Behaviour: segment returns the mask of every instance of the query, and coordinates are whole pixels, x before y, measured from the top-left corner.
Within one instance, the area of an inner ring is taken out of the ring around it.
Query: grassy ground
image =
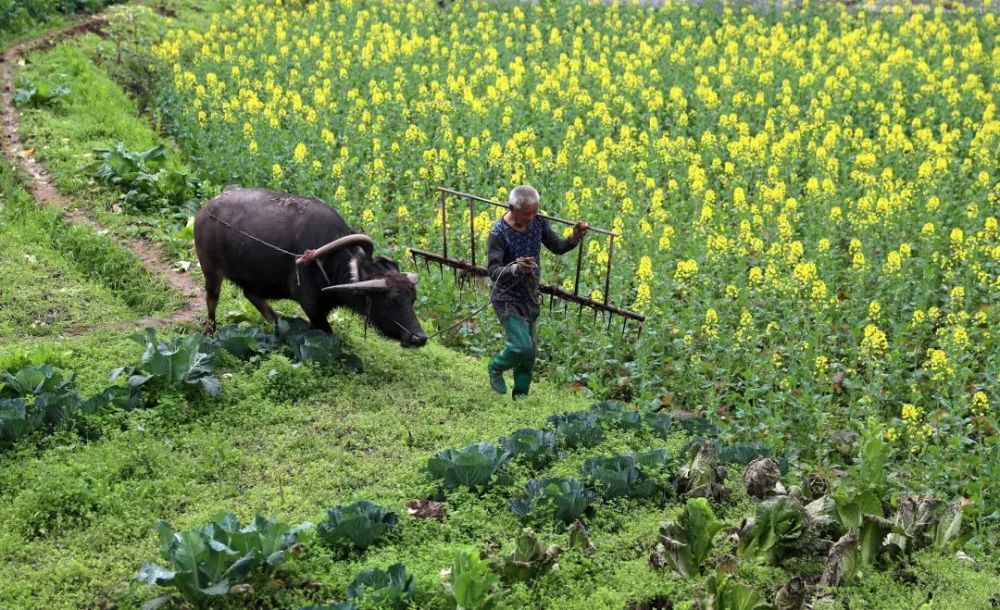
[[[218,511],[232,510],[245,520],[256,511],[279,514],[291,523],[321,520],[327,507],[359,499],[373,500],[401,514],[400,535],[364,555],[336,561],[307,534],[306,552],[287,563],[286,587],[258,585],[255,604],[284,608],[341,598],[346,584],[363,568],[402,561],[416,577],[419,608],[449,607],[438,577],[457,547],[500,545],[507,553],[520,526],[506,507],[506,499],[518,494],[530,473],[514,468],[512,479],[479,498],[462,492],[449,495],[446,522],[418,521],[405,515],[405,502],[433,492],[420,468],[436,450],[497,438],[519,427],[540,425],[547,413],[586,407],[586,400],[542,383],[527,401],[514,403],[486,392],[482,363],[438,346],[411,352],[372,336],[363,341],[356,320],[348,322],[350,350],[362,356],[365,370],[359,375],[333,374],[309,367],[294,367],[279,355],[252,364],[227,363],[222,398],[192,402],[167,395],[156,409],[112,417],[101,424],[104,437],[90,442],[70,434],[47,438],[39,446],[25,445],[5,456],[0,482],[0,599],[3,607],[81,608],[111,601],[123,608],[136,607],[157,593],[130,581],[144,560],[157,559],[154,519],[164,518],[180,529],[204,523]],[[677,580],[666,571],[651,572],[645,564],[661,521],[675,514],[679,505],[632,502],[599,505],[591,526],[598,552],[592,559],[571,552],[560,563],[560,569],[528,587],[515,586],[504,603],[506,608],[622,608],[630,601],[664,595],[677,601],[689,598],[699,580]],[[975,572],[951,558],[921,554],[909,570],[918,584],[904,587],[889,574],[873,573],[839,597],[840,607],[916,608],[932,594],[935,608],[984,608],[1000,582],[989,568]],[[40,356],[78,370],[85,393],[103,387],[108,369],[137,360],[140,348],[121,333],[102,333],[64,342]],[[575,476],[585,456],[663,445],[676,449],[682,438],[669,442],[614,433],[599,448],[572,452],[545,473]],[[744,563],[741,574],[771,592],[783,582],[783,571]],[[733,527],[748,511],[746,500],[737,500],[721,513]],[[566,544],[566,534],[553,527],[544,532],[548,542]],[[316,592],[295,587],[304,580],[324,583]],[[14,344],[10,353],[38,353],[38,344],[22,349]],[[716,544],[716,556],[728,550],[729,544]]]
[[[4,162],[0,167],[0,228],[4,238],[0,243],[0,346],[17,337],[54,335],[69,330],[79,331],[109,321],[127,321],[169,310],[178,305],[178,297],[167,290],[161,280],[150,277],[131,253],[87,228],[73,226],[56,211],[41,209],[17,183],[13,173]]]
[[[435,451],[498,438],[522,426],[541,426],[546,414],[584,408],[590,401],[566,389],[541,382],[527,401],[512,403],[489,392],[483,363],[436,345],[410,352],[370,335],[365,341],[356,318],[346,318],[333,325],[347,332],[348,349],[363,358],[363,373],[352,375],[293,365],[280,355],[245,364],[229,359],[221,364],[224,390],[220,398],[189,401],[179,395],[165,394],[156,409],[109,416],[94,423],[90,439],[68,432],[26,443],[3,455],[0,490],[0,608],[88,608],[110,603],[130,609],[159,594],[131,581],[143,561],[158,559],[154,519],[168,519],[176,530],[202,524],[217,512],[230,510],[246,521],[255,511],[276,512],[286,522],[320,521],[328,507],[358,499],[372,500],[400,513],[400,533],[366,554],[336,561],[308,534],[305,551],[284,565],[284,586],[259,582],[251,600],[232,600],[229,606],[291,608],[343,598],[345,585],[362,569],[402,561],[416,578],[419,608],[450,608],[438,576],[457,548],[499,546],[507,554],[520,527],[505,502],[519,493],[530,474],[522,467],[482,498],[462,492],[448,495],[445,522],[415,520],[405,515],[405,501],[429,496],[433,488],[420,470]],[[138,361],[141,348],[123,331],[49,340],[31,336],[57,331],[54,325],[30,331],[30,321],[59,305],[74,324],[135,319],[137,310],[100,278],[87,271],[100,254],[57,255],[71,237],[44,229],[57,222],[51,213],[32,211],[30,203],[2,171],[3,231],[14,245],[0,244],[0,287],[19,285],[0,300],[19,298],[0,334],[0,370],[40,360],[77,373],[83,394],[105,387],[110,369]],[[646,565],[660,522],[676,515],[679,505],[631,501],[600,504],[590,525],[598,552],[593,558],[570,552],[560,562],[560,569],[527,586],[514,586],[501,605],[506,608],[624,608],[628,602],[663,595],[677,602],[691,598],[703,579],[682,580]],[[107,211],[112,196],[89,185],[83,159],[90,148],[119,138],[138,147],[155,142],[155,131],[138,117],[137,107],[87,57],[96,40],[88,38],[33,57],[28,72],[35,77],[56,79],[87,95],[87,103],[68,102],[59,111],[29,114],[23,129],[62,188],[88,203],[121,232],[142,232],[141,219]],[[1000,585],[996,564],[982,561],[976,569],[949,556],[925,552],[908,564],[865,574],[859,583],[840,591],[826,608],[988,608]],[[676,452],[683,439],[661,440],[618,433],[593,450],[574,451],[543,473],[576,477],[586,456],[665,446]],[[72,297],[53,294],[42,273],[32,274],[12,254],[29,248],[44,269],[55,269],[82,292]],[[783,570],[742,562],[741,577],[771,594],[788,576]],[[718,511],[731,527],[751,512],[747,499],[739,497]],[[219,313],[245,314],[228,288]],[[566,533],[546,526],[545,542],[565,544]],[[714,557],[732,550],[731,543],[716,542]],[[306,580],[322,583],[316,591],[297,587]],[[111,241],[91,235],[105,249]]]

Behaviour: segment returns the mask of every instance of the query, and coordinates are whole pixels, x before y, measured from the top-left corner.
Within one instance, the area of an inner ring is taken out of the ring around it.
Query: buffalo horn
[[[364,234],[350,234],[337,239],[324,245],[313,251],[310,260],[318,259],[326,255],[349,246],[360,245],[367,251],[369,255],[372,253],[374,245],[373,240],[368,236]]]
[[[378,279],[366,280],[352,283],[342,284],[327,287],[322,289],[324,291],[343,292],[364,291],[371,291],[388,290],[388,285],[385,279]]]

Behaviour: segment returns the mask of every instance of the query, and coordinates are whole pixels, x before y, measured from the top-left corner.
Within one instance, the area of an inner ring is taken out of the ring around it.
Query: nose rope
[[[411,331],[394,319],[393,322],[403,330],[408,333],[412,336],[416,337],[418,335],[417,334]]]

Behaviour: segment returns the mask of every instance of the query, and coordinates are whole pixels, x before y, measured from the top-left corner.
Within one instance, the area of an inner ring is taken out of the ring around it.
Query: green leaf
[[[401,563],[391,565],[387,571],[380,568],[373,568],[363,571],[347,586],[347,597],[360,606],[382,608],[387,607],[401,609],[412,603],[414,592],[413,577],[408,575],[405,568]]]
[[[936,549],[946,550],[950,549],[959,538],[961,531],[963,511],[960,503],[956,502],[947,506],[940,519],[937,527],[934,541],[934,545]]]
[[[551,514],[555,518],[568,525],[583,515],[593,502],[595,498],[594,492],[587,490],[579,480],[565,478],[547,478],[543,479],[532,479],[527,483],[525,497],[513,500],[509,504],[510,509],[521,518],[526,518],[538,510]]]
[[[522,459],[536,467],[541,467],[555,457],[556,445],[555,434],[550,431],[528,428],[515,430],[510,436],[499,439],[500,446],[515,459]]]
[[[373,545],[382,537],[396,526],[397,514],[368,501],[359,501],[349,505],[338,505],[328,510],[326,519],[318,525],[317,531],[321,541],[330,549],[339,552],[353,548],[364,550]]]
[[[758,507],[755,518],[747,523],[741,528],[738,547],[741,555],[759,558],[773,566],[799,548],[799,541],[805,530],[806,511],[798,500],[789,496],[782,496],[761,503]]]
[[[698,574],[705,559],[710,551],[714,537],[724,526],[723,522],[717,520],[706,498],[693,498],[687,500],[683,511],[677,520],[661,524],[660,529],[660,544],[664,546],[666,562],[681,576],[690,577]]]
[[[753,587],[737,582],[734,577],[726,574],[715,573],[708,578],[707,589],[710,595],[710,603],[709,607],[713,610],[763,610],[771,608],[761,593]]]
[[[596,417],[598,422],[611,428],[616,428],[624,430],[640,430],[642,425],[640,413],[627,408],[615,401],[606,401],[593,404],[589,409]]]
[[[495,472],[512,458],[510,453],[496,448],[492,443],[483,442],[470,445],[462,449],[447,449],[436,454],[427,461],[427,471],[434,478],[441,480],[447,489],[463,486],[473,489],[486,487]]]
[[[490,571],[488,563],[480,559],[478,550],[473,549],[456,552],[444,586],[456,604],[457,610],[489,610],[495,606],[499,597],[497,589],[499,578]]]
[[[865,514],[862,519],[862,526],[859,533],[859,548],[864,566],[872,566],[877,560],[883,549],[883,542],[887,534],[892,531],[892,524],[880,516]]]
[[[584,411],[580,411],[548,416],[547,421],[553,425],[560,440],[560,445],[568,448],[585,447],[592,447],[600,443],[604,436],[604,430],[598,423],[594,414]]]

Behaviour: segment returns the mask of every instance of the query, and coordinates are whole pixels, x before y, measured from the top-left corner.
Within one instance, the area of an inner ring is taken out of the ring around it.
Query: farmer
[[[506,341],[504,349],[491,360],[488,367],[490,385],[497,393],[506,394],[506,386],[503,375],[506,370],[513,369],[513,399],[528,395],[537,351],[536,321],[539,315],[541,302],[539,292],[540,267],[538,263],[542,244],[555,254],[564,254],[578,245],[589,228],[588,222],[576,222],[571,237],[561,238],[555,233],[546,219],[538,217],[539,194],[531,185],[520,185],[511,190],[508,202],[508,210],[492,227],[488,240],[488,273],[494,284],[491,294],[491,301],[505,332]]]

